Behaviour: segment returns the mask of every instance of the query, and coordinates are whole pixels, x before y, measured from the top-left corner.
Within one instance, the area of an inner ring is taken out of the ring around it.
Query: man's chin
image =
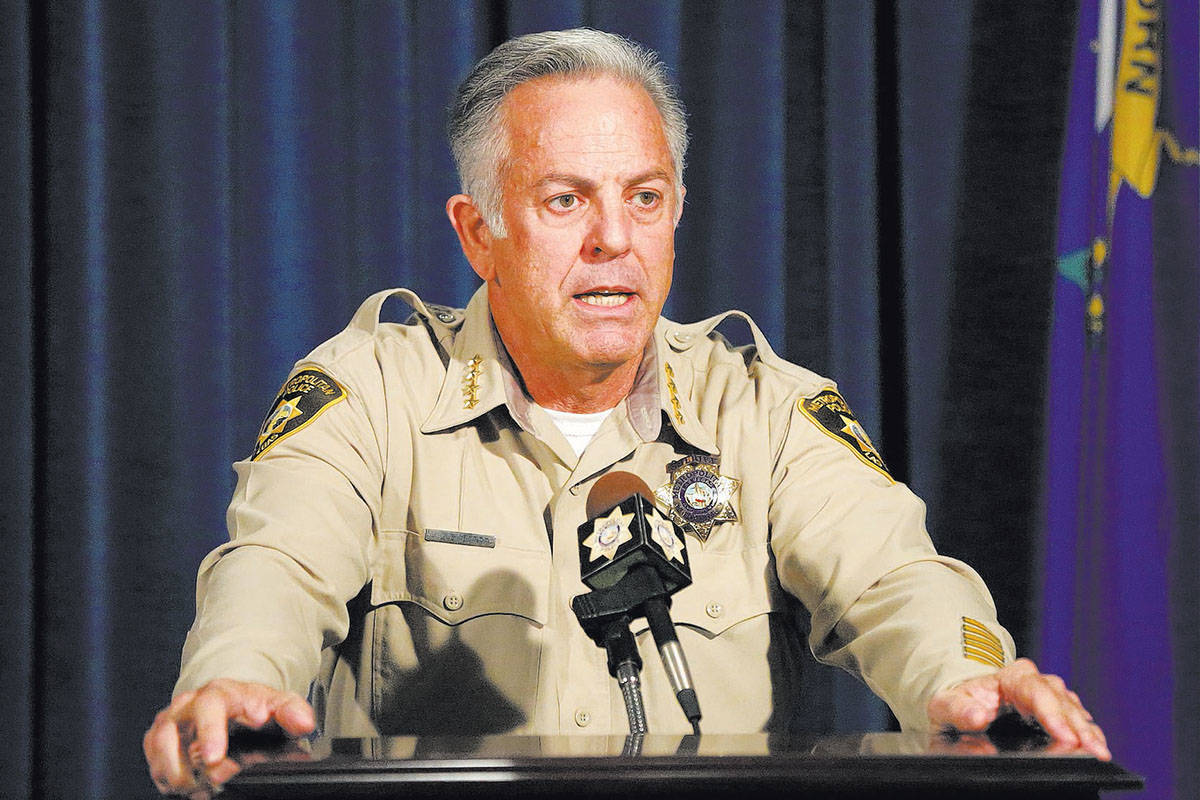
[[[612,343],[592,344],[580,353],[581,361],[590,367],[599,370],[615,370],[632,363],[640,363],[645,349],[646,340],[642,339],[639,345],[638,337],[632,336]]]

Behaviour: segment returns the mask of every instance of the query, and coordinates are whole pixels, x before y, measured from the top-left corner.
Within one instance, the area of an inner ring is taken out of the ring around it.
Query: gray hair
[[[665,67],[655,52],[620,36],[587,28],[576,29],[528,34],[504,42],[479,61],[460,86],[450,112],[448,133],[463,192],[472,197],[493,235],[502,238],[507,235],[501,211],[500,171],[507,154],[508,142],[499,111],[507,95],[520,84],[548,75],[609,75],[644,88],[660,114],[673,163],[677,191],[681,184],[688,140],[686,115]]]

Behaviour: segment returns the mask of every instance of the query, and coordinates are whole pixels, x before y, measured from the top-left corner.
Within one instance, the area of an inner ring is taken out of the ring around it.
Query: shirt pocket
[[[371,603],[375,606],[396,603],[414,603],[445,624],[456,625],[485,615],[506,615],[522,617],[540,626],[547,623],[551,566],[549,553],[504,546],[499,543],[491,547],[427,540],[421,533],[404,530],[381,532],[377,541],[377,550],[372,569]]]
[[[786,601],[777,579],[769,545],[765,543],[753,545],[740,550],[707,552],[689,542],[689,557],[693,583],[672,597],[671,615],[676,625],[688,626],[708,638],[720,636],[736,626],[767,614],[786,609]]]

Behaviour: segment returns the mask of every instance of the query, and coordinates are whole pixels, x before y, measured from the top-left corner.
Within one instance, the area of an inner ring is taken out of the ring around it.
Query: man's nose
[[[631,247],[631,221],[623,203],[617,202],[602,202],[593,206],[588,234],[584,243],[584,254],[592,259],[607,260],[623,256]]]

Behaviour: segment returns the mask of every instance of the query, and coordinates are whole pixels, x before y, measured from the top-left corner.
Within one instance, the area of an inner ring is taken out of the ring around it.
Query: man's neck
[[[575,413],[593,413],[613,408],[631,392],[640,363],[631,362],[614,367],[583,368],[571,370],[556,369],[530,357],[525,357],[510,350],[509,354],[528,393],[535,402],[544,408]]]

